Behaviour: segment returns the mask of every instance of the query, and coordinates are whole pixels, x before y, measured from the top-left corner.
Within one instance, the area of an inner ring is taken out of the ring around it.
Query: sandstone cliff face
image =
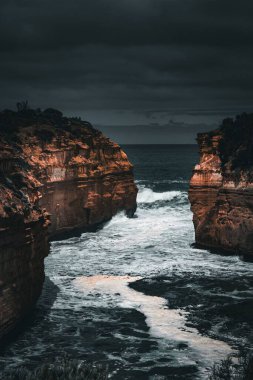
[[[195,167],[190,183],[189,198],[191,205],[197,245],[208,248],[221,250],[253,257],[253,116],[244,114],[239,116],[234,120],[226,118],[220,128],[212,132],[199,134],[197,139],[200,150],[200,162]]]
[[[137,189],[134,183],[132,167],[125,154],[118,145],[112,142],[89,124],[80,120],[63,118],[58,111],[48,110],[43,112],[39,111],[29,111],[19,113],[7,112],[0,114],[0,338],[13,328],[35,303],[40,294],[44,279],[44,259],[49,251],[48,237],[54,238],[60,234],[63,238],[70,231],[77,229],[83,231],[92,228],[108,220],[119,211],[124,210],[130,217],[135,213]]]
[[[125,154],[118,145],[106,138],[99,132],[95,130],[87,123],[80,126],[80,122],[71,122],[68,129],[64,131],[55,128],[53,135],[48,137],[47,133],[52,130],[44,127],[34,129],[34,127],[23,128],[20,138],[23,152],[26,161],[32,169],[32,173],[41,184],[39,188],[40,196],[39,206],[46,209],[51,215],[51,224],[49,231],[51,236],[76,228],[89,228],[108,220],[120,210],[125,210],[130,217],[136,210],[136,187],[133,180],[132,167]],[[46,142],[42,140],[45,134]]]

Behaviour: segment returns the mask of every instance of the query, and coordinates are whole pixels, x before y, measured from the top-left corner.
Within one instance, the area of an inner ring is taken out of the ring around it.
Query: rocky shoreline
[[[195,230],[196,244],[200,247],[242,255],[253,259],[253,132],[253,115],[243,114],[233,119],[225,119],[219,129],[208,133],[203,133],[198,135],[197,139],[200,151],[200,162],[195,166],[190,183],[189,198],[191,205]]]
[[[25,109],[15,112],[6,110],[0,113],[0,339],[14,328],[19,321],[25,316],[34,305],[41,292],[44,280],[44,258],[49,254],[49,238],[66,237],[73,232],[93,229],[112,218],[118,211],[125,211],[130,217],[135,213],[137,191],[133,175],[133,168],[126,155],[119,146],[111,141],[88,123],[76,118],[65,118],[58,110],[48,109],[44,111]]]

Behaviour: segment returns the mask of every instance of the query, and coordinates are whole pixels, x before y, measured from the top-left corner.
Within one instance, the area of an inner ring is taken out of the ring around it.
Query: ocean
[[[187,191],[192,169],[198,161],[198,149],[196,145],[129,145],[123,147],[134,165],[136,182],[139,189],[138,198],[138,207],[135,217],[130,220],[121,212],[96,233],[86,233],[79,237],[51,243],[51,253],[45,260],[46,273],[47,277],[42,295],[35,311],[22,330],[0,353],[0,364],[2,369],[24,364],[32,368],[44,361],[49,360],[66,353],[73,357],[95,362],[108,366],[111,380],[206,379],[213,363],[242,348],[247,349],[253,345],[253,264],[243,261],[238,257],[212,253],[194,247],[194,231]]]

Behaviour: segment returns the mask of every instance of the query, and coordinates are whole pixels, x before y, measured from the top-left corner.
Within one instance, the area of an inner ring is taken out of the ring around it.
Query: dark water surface
[[[209,368],[214,362],[223,358],[229,353],[241,347],[250,347],[253,342],[253,264],[241,261],[238,257],[217,255],[190,246],[194,241],[192,218],[187,197],[188,182],[192,169],[198,158],[197,146],[124,146],[125,151],[135,166],[135,176],[139,188],[137,217],[129,220],[122,214],[118,215],[100,231],[64,241],[52,243],[51,253],[46,260],[46,273],[48,277],[43,294],[32,319],[23,331],[1,354],[0,363],[2,367],[23,364],[33,367],[45,360],[54,358],[65,351],[73,357],[109,364],[111,379],[149,379],[206,379]]]

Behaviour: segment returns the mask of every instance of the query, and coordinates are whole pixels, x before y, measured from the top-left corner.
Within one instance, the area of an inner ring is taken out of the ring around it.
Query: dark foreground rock
[[[13,328],[22,317],[27,314],[40,295],[44,279],[44,259],[49,253],[49,238],[66,237],[74,231],[90,230],[107,221],[119,211],[125,211],[130,217],[135,213],[137,191],[134,181],[132,167],[126,155],[119,146],[111,141],[88,123],[76,118],[66,118],[58,111],[50,109],[45,111],[24,109],[18,112],[6,111],[0,113],[0,339]]]
[[[220,128],[212,132],[199,134],[197,139],[200,151],[200,162],[195,167],[190,183],[189,198],[191,204],[197,246],[244,255],[253,258],[253,115],[242,114],[234,119],[225,119]]]

